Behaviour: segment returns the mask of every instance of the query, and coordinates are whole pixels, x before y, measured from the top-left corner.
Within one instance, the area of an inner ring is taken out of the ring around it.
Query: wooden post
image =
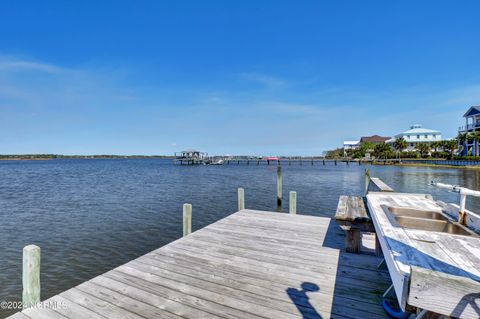
[[[192,205],[187,203],[186,203],[184,204],[183,205],[183,235],[184,237],[190,234],[191,233],[192,219]]]
[[[460,209],[459,213],[458,222],[463,225],[467,224],[466,223],[466,215],[465,211],[466,207],[466,194],[460,192],[460,206],[459,204]]]
[[[360,253],[361,243],[361,234],[360,230],[355,228],[351,228],[350,230],[346,231],[345,243],[346,245],[346,252],[353,253]]]
[[[23,291],[22,298],[23,308],[28,308],[33,306],[40,302],[40,297],[41,293],[40,286],[40,272],[41,250],[39,246],[33,245],[28,245],[23,248],[23,275],[22,273]]]
[[[297,193],[294,191],[290,191],[289,194],[289,213],[292,214],[296,214],[296,207]]]
[[[323,166],[325,166],[325,160],[323,160]]]
[[[282,173],[281,166],[278,166],[277,169],[277,211],[281,212],[282,210]]]
[[[365,195],[369,194],[368,193],[368,191],[370,180],[370,171],[367,167],[367,169],[365,169]]]
[[[244,189],[242,188],[238,188],[238,209],[239,211],[245,209],[244,193]]]
[[[337,160],[336,159],[334,161],[336,167],[337,163]]]

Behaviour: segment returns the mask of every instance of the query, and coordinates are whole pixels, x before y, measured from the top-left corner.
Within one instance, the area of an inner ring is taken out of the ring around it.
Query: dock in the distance
[[[344,237],[335,222],[328,218],[249,210],[242,210],[204,228],[46,300],[44,304],[57,306],[49,308],[30,308],[11,317],[16,319],[41,318],[230,318],[386,318],[381,304],[382,294],[391,284],[387,270],[377,269],[380,258],[363,254],[350,254],[343,251]]]

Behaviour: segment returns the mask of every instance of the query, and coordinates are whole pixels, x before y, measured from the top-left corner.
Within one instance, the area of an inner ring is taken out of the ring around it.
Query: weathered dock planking
[[[51,298],[45,302],[56,302],[64,306],[47,309],[31,308],[16,314],[10,318],[174,318],[327,318],[386,318],[381,303],[381,294],[391,283],[387,272],[376,267],[380,259],[374,256],[343,253],[343,234],[329,218],[249,210],[242,210],[219,221]]]

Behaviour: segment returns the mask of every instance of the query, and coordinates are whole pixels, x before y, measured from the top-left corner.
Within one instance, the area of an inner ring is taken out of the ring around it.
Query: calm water
[[[0,300],[19,300],[21,296],[21,277],[22,249],[25,245],[33,243],[42,247],[42,300],[58,293],[172,241],[180,237],[182,230],[182,203],[193,203],[193,229],[199,229],[236,211],[236,188],[245,187],[247,208],[276,210],[276,166],[236,165],[187,167],[172,165],[170,160],[150,159],[6,161],[0,161]],[[351,164],[303,165],[283,166],[284,199],[290,190],[298,191],[297,208],[299,213],[320,216],[333,216],[340,194],[361,195],[363,190],[363,174],[365,167]],[[431,193],[435,198],[456,202],[459,195],[427,186],[429,181],[434,180],[480,189],[480,172],[475,170],[378,166],[372,166],[372,175],[377,176],[398,191]],[[480,211],[480,202],[470,198],[467,205],[471,210]],[[8,313],[0,311],[0,318]]]

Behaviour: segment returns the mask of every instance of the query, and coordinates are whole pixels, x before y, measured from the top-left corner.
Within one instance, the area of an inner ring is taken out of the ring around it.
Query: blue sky
[[[125,154],[169,154],[185,148],[196,148],[216,154],[319,155],[325,150],[341,145],[343,141],[370,134],[393,135],[416,123],[442,131],[445,137],[455,137],[457,128],[464,123],[462,116],[470,105],[480,104],[480,25],[478,21],[479,1],[146,1],[7,1],[0,2],[0,153]]]

